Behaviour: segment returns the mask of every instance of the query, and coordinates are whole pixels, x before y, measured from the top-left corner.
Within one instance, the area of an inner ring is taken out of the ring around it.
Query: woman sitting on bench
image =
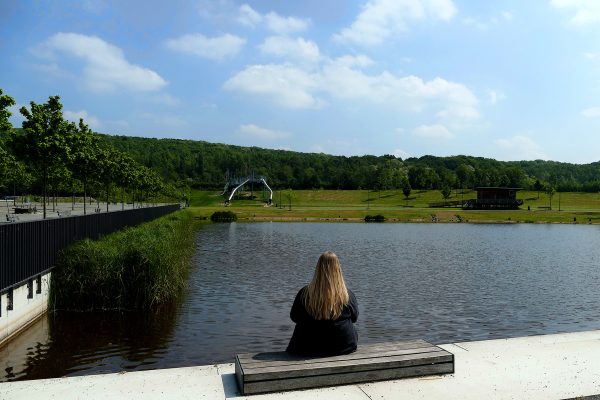
[[[290,314],[291,319],[296,325],[291,339],[286,351],[293,354],[308,356],[330,356],[350,353],[356,350],[358,337],[353,324],[357,320],[359,311],[355,295],[346,287],[342,273],[341,265],[336,255],[329,251],[322,254],[318,260],[312,281],[298,292],[294,301]]]

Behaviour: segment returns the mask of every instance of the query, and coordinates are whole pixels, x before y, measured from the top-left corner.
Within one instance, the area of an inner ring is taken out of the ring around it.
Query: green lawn
[[[367,215],[382,214],[389,220],[412,222],[432,222],[432,215],[440,222],[522,222],[539,223],[543,222],[566,223],[600,223],[600,194],[590,193],[567,193],[555,194],[552,200],[552,210],[549,209],[550,201],[546,194],[528,191],[520,191],[517,197],[524,200],[524,205],[518,210],[463,210],[459,208],[430,208],[428,204],[444,201],[440,191],[413,191],[407,200],[399,189],[379,192],[363,190],[298,190],[294,192],[291,211],[284,193],[281,197],[284,208],[280,207],[279,192],[275,190],[272,207],[266,207],[261,192],[255,192],[256,198],[252,200],[234,200],[227,209],[236,212],[241,220],[355,220],[362,219]],[[196,216],[208,217],[214,212],[225,208],[223,204],[224,198],[215,191],[193,191],[190,204]],[[453,192],[448,201],[475,198],[476,192],[468,190]]]

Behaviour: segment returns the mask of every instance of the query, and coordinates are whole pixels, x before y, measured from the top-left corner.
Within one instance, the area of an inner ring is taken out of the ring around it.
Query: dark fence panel
[[[126,227],[133,226],[155,219],[180,209],[178,204],[110,212],[43,220],[0,225],[0,293],[52,268],[56,256],[59,251],[74,242],[86,238],[95,239]]]

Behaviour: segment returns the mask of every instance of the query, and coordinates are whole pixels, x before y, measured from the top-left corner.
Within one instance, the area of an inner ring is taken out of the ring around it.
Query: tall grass
[[[52,275],[50,293],[50,309],[80,310],[148,308],[171,301],[177,297],[186,283],[189,261],[194,249],[194,233],[196,225],[189,211],[183,210],[144,224],[108,235],[96,241],[84,240],[74,244],[60,253]]]

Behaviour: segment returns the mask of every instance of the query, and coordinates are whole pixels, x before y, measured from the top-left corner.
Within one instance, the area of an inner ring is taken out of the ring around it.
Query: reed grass
[[[52,273],[50,293],[50,310],[79,310],[128,309],[149,308],[172,301],[181,293],[186,284],[190,258],[194,249],[194,233],[196,226],[191,213],[187,210],[182,210],[138,226],[124,229],[95,241],[85,240],[76,243],[61,252]]]

